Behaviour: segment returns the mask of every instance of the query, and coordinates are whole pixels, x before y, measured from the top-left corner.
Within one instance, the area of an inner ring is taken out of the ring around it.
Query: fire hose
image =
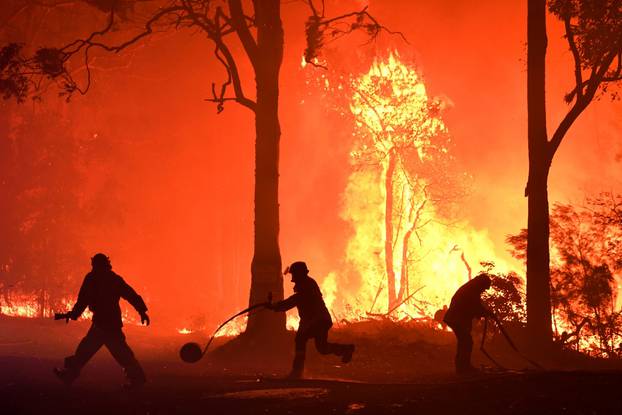
[[[499,330],[509,345],[519,357],[526,361],[538,369],[545,370],[541,365],[524,355],[517,347],[499,320],[494,315],[492,318],[495,323],[496,323]],[[480,347],[480,351],[497,367],[502,370],[508,370],[501,365],[485,350],[484,345],[487,332],[488,322],[488,317],[486,317],[484,323],[484,327]]]
[[[211,344],[220,330],[230,322],[240,316],[249,313],[254,310],[266,307],[272,304],[272,293],[269,293],[267,302],[255,304],[237,313],[230,317],[217,328],[213,333],[203,350],[197,343],[192,342],[184,344],[180,350],[180,356],[183,361],[190,363],[194,363],[200,360],[207,352]]]

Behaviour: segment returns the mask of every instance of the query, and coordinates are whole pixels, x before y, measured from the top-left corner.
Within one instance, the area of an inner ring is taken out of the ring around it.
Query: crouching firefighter
[[[457,340],[457,351],[455,359],[456,374],[463,374],[476,373],[477,371],[471,364],[471,355],[473,346],[473,342],[471,334],[473,319],[478,319],[482,317],[495,317],[482,303],[481,295],[491,286],[491,281],[487,274],[482,273],[460,287],[453,296],[449,307],[444,317],[444,321],[453,331]]]
[[[329,312],[325,305],[321,292],[315,280],[308,275],[309,270],[304,262],[294,262],[285,270],[284,274],[291,274],[294,285],[294,294],[288,298],[268,306],[272,311],[282,312],[297,307],[300,319],[299,327],[295,337],[295,353],[292,370],[289,376],[291,378],[299,378],[303,377],[307,340],[314,339],[319,354],[333,354],[341,357],[343,364],[351,361],[355,346],[351,344],[328,343],[328,330],[332,327],[332,320]]]
[[[91,258],[92,269],[85,277],[79,292],[77,302],[69,313],[61,316],[75,320],[79,318],[87,307],[93,312],[92,324],[86,335],[79,344],[74,355],[65,358],[64,367],[54,369],[55,374],[65,383],[69,386],[79,375],[81,370],[100,348],[105,345],[113,357],[124,369],[128,382],[125,386],[129,388],[141,387],[145,382],[146,378],[143,370],[125,339],[119,304],[120,297],[126,299],[138,312],[143,324],[149,325],[150,320],[147,314],[147,307],[141,297],[124,281],[122,277],[113,272],[109,259],[106,255],[99,253]]]

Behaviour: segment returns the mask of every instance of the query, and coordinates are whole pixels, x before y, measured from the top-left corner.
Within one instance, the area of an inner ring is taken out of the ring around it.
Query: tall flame
[[[494,261],[501,272],[508,269],[507,264],[498,258],[493,245],[486,232],[476,230],[464,219],[450,213],[464,190],[464,174],[455,169],[451,152],[451,139],[441,116],[442,102],[429,98],[423,81],[414,68],[401,62],[398,55],[391,53],[386,60],[375,60],[368,72],[352,80],[349,86],[352,93],[349,106],[355,125],[355,142],[351,153],[352,169],[343,195],[344,201],[342,217],[352,225],[353,234],[347,245],[346,270],[327,276],[322,287],[335,314],[350,319],[378,313],[388,314],[397,319],[431,317],[437,309],[448,303],[455,290],[470,278],[473,269],[482,261]],[[337,286],[355,289],[341,290],[339,298],[332,298]]]

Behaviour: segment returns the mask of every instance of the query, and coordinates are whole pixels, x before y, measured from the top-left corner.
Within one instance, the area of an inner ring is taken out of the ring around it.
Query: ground
[[[310,344],[307,372],[310,379],[295,381],[282,380],[288,369],[291,351],[278,351],[275,359],[260,359],[264,364],[249,364],[247,360],[216,353],[193,365],[182,363],[177,356],[179,346],[189,340],[204,341],[202,337],[157,334],[143,327],[126,327],[127,336],[146,369],[151,382],[140,392],[126,392],[121,389],[122,373],[105,350],[99,353],[73,387],[68,388],[56,381],[50,369],[61,364],[63,356],[70,353],[89,325],[4,318],[0,320],[0,398],[2,414],[40,413],[53,414],[101,413],[164,414],[222,413],[311,414],[455,414],[622,414],[622,371],[606,367],[620,367],[617,361],[600,362],[588,370],[573,368],[539,371],[529,367],[493,343],[488,351],[505,364],[521,371],[497,372],[475,377],[456,377],[451,370],[453,340],[450,334],[420,327],[403,327],[388,323],[372,323],[339,328],[332,336],[335,340],[356,342],[358,346],[356,356],[348,366],[341,365],[336,358],[317,355]],[[486,362],[478,353],[474,358],[477,364]]]

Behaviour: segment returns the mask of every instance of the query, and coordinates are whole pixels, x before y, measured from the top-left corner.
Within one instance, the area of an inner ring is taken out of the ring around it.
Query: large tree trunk
[[[387,166],[385,176],[385,261],[385,265],[387,276],[388,298],[388,311],[394,307],[396,300],[394,258],[393,245],[394,241],[393,228],[393,178],[397,161],[397,157],[394,149],[391,149],[388,154]]]
[[[283,299],[283,287],[282,266],[278,241],[279,227],[278,182],[280,128],[278,114],[279,74],[283,51],[283,31],[280,16],[280,0],[259,0],[254,2],[257,27],[257,52],[258,58],[255,67],[257,94],[256,103],[255,188],[254,254],[251,266],[250,304],[265,302],[270,292],[275,301]],[[253,314],[249,317],[246,333],[270,336],[285,331],[285,313],[260,312]]]
[[[534,350],[547,350],[552,340],[549,259],[549,219],[547,183],[551,160],[546,127],[545,82],[545,60],[547,44],[546,27],[546,0],[528,0],[528,126],[529,172],[526,194],[528,198],[528,233],[527,256],[527,330]]]

